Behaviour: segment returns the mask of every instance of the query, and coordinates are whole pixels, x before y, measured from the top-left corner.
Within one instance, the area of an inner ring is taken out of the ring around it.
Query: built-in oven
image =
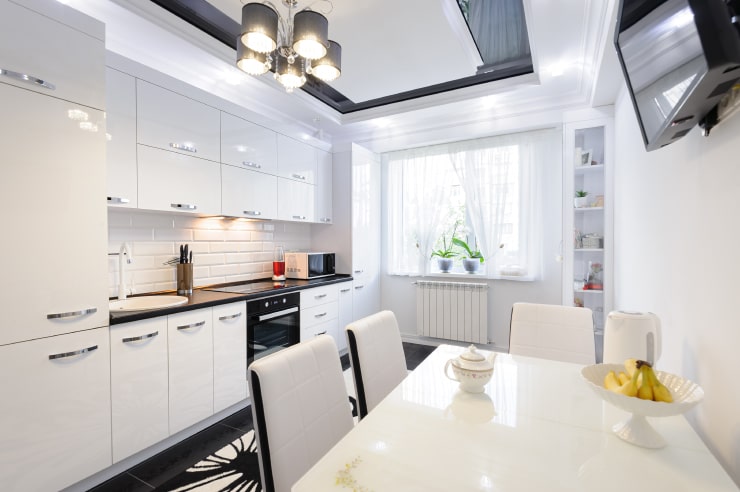
[[[300,342],[300,293],[294,292],[247,301],[247,365],[251,364],[253,361]]]

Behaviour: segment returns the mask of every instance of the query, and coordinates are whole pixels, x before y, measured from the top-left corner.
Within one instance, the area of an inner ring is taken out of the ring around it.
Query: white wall
[[[543,195],[542,217],[544,226],[542,246],[542,275],[536,281],[488,280],[488,303],[489,338],[494,346],[504,351],[508,351],[510,317],[512,304],[519,301],[552,304],[560,304],[562,300],[562,263],[555,258],[561,252],[562,226],[562,158],[558,154],[546,168],[541,183]],[[387,274],[386,262],[388,245],[387,215],[387,200],[383,191],[381,208],[382,218],[382,252],[380,284],[381,288],[381,308],[391,310],[395,313],[401,331],[405,338],[416,337],[416,298],[414,282],[419,277],[395,276]],[[432,280],[469,281],[479,282],[485,280],[468,276],[426,278]],[[382,181],[384,191],[388,168],[384,163]]]
[[[736,482],[740,484],[740,388],[735,378],[740,372],[740,358],[736,355],[740,344],[740,318],[737,311],[740,298],[740,262],[738,258],[740,202],[740,119],[738,115],[716,127],[708,138],[701,137],[698,127],[681,140],[667,147],[649,153],[645,152],[630,99],[622,95],[616,105],[615,117],[616,139],[615,202],[615,305],[617,309],[654,311],[663,322],[663,353],[658,365],[660,369],[679,374],[699,383],[705,391],[705,400],[687,416],[697,430]]]

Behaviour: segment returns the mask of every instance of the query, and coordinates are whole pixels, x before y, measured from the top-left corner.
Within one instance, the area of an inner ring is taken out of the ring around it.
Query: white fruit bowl
[[[636,445],[649,448],[660,448],[665,446],[665,441],[648,422],[644,417],[665,417],[683,414],[697,405],[704,397],[703,389],[697,384],[689,380],[676,375],[660,371],[655,371],[658,380],[670,390],[674,400],[672,403],[658,402],[627,396],[610,391],[603,386],[605,377],[611,369],[616,372],[624,371],[624,366],[619,364],[596,364],[584,367],[581,372],[589,387],[604,400],[617,407],[632,414],[631,418],[614,426],[613,430],[621,439]]]

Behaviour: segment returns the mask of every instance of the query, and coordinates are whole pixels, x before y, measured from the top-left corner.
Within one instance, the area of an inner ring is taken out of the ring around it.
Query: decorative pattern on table
[[[192,466],[157,490],[166,490],[172,492],[258,492],[262,490],[260,480],[257,447],[253,429],[244,435]]]
[[[359,456],[349,463],[345,464],[345,468],[341,469],[337,472],[335,485],[340,485],[344,488],[348,488],[352,490],[352,492],[372,492],[372,489],[366,487],[357,483],[357,481],[353,476],[353,470],[358,467],[359,464],[363,462]]]

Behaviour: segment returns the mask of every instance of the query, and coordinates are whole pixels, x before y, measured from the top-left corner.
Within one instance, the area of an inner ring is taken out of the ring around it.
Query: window
[[[494,278],[503,277],[536,278],[541,254],[539,248],[541,207],[538,169],[549,162],[560,163],[557,149],[560,133],[552,129],[466,141],[390,153],[383,156],[387,164],[388,256],[389,274],[422,275],[439,272],[436,259],[431,252],[450,248],[452,234],[468,243],[470,247],[479,249],[485,260],[477,274]],[[455,261],[454,271],[463,271],[459,261]],[[457,246],[453,249],[459,253],[462,249]]]

